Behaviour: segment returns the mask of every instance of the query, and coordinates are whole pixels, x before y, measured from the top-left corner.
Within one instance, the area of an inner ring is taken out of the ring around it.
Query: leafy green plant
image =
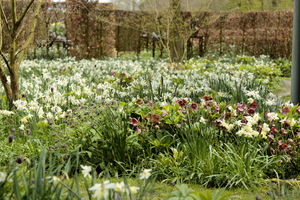
[[[245,56],[238,56],[237,55],[236,60],[238,63],[249,64],[254,62],[254,61],[253,57]]]
[[[151,169],[145,169],[140,172],[140,174],[136,174],[136,167],[128,177],[135,176],[140,187],[134,186],[128,183],[127,173],[122,176],[124,181],[120,182],[114,183],[109,180],[98,182],[95,172],[91,166],[86,166],[80,165],[81,170],[83,177],[84,186],[86,190],[84,194],[80,187],[81,179],[78,173],[80,160],[79,159],[79,152],[77,151],[76,157],[68,159],[66,162],[57,164],[56,156],[51,155],[47,157],[46,149],[43,149],[40,154],[39,158],[34,158],[31,162],[28,158],[24,163],[20,156],[17,161],[8,166],[5,172],[0,172],[0,199],[7,199],[28,200],[33,199],[40,200],[49,199],[47,200],[66,199],[80,199],[99,199],[112,200],[117,198],[128,199],[145,199],[152,196],[149,193],[156,179],[156,176],[151,174]],[[105,178],[110,179],[109,172]],[[76,168],[72,172],[72,166]]]
[[[223,166],[220,172],[217,176],[222,176],[226,177],[226,187],[243,187],[248,188],[250,185],[253,186],[257,185],[258,186],[264,183],[264,179],[266,176],[265,172],[274,165],[279,162],[279,158],[275,156],[269,156],[264,153],[267,149],[262,147],[258,148],[259,145],[253,145],[250,143],[245,142],[236,145],[232,144],[224,144],[224,147],[220,149],[220,151],[216,152],[218,157],[223,160]]]
[[[50,31],[58,36],[58,35],[63,36],[65,35],[65,30],[66,32],[65,28],[65,24],[64,24],[60,22],[55,22],[57,23],[52,23],[50,26]]]
[[[82,110],[80,109],[75,112],[78,120],[78,116],[80,116],[80,121],[75,122],[78,124],[73,128],[74,133],[72,134],[78,136],[71,138],[75,147],[80,148],[83,153],[82,157],[86,162],[95,166],[99,170],[104,170],[107,166],[113,173],[115,170],[120,173],[126,169],[132,169],[134,163],[138,163],[142,155],[141,147],[138,141],[139,134],[133,130],[130,124],[130,114],[128,110],[117,103],[109,106],[98,106],[94,105]]]
[[[176,185],[177,190],[169,194],[169,197],[165,198],[165,200],[223,200],[225,199],[230,195],[226,194],[225,193],[225,188],[219,190],[216,194],[212,195],[208,190],[204,193],[201,193],[197,191],[195,191],[189,188],[188,187],[186,184],[181,184],[183,185]]]
[[[290,77],[291,75],[291,61],[287,59],[283,59],[284,58],[276,60],[275,61],[276,67],[279,68],[283,77]]]
[[[60,199],[63,194],[63,189],[66,189],[66,199],[76,197],[79,199],[78,193],[76,193],[69,187],[64,183],[63,179],[67,179],[70,172],[70,167],[72,164],[71,158],[65,163],[59,165],[55,165],[56,159],[51,156],[49,158],[49,164],[46,163],[46,151],[45,149],[40,152],[39,161],[36,158],[31,161],[27,158],[27,160],[22,163],[22,158],[20,157],[17,159],[18,165],[15,161],[12,165],[8,166],[7,173],[10,178],[5,180],[0,187],[0,195],[1,199],[5,199],[9,197],[12,197],[19,200],[24,199]]]

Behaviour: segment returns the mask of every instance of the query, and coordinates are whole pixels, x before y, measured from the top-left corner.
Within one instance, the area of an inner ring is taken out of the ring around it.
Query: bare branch
[[[35,0],[31,0],[30,2],[25,9],[21,16],[17,21],[16,23],[16,27],[18,28],[22,22],[25,16],[29,10],[32,5],[34,1]]]
[[[15,25],[17,21],[17,11],[16,4],[16,0],[11,0],[11,4],[12,8],[11,11],[12,11],[12,15],[13,29],[15,29]]]
[[[4,53],[3,54],[2,50],[0,50],[0,55],[3,59],[9,70],[10,72],[10,65],[8,60]]]
[[[2,51],[3,39],[2,32],[2,28],[0,31],[0,55],[3,59],[9,69],[10,69],[8,60]],[[2,25],[2,18],[0,14],[0,28]],[[2,65],[1,61],[0,59],[0,62]]]
[[[0,63],[0,78],[3,86],[5,90],[5,92],[7,95],[8,99],[11,98],[12,94],[11,88],[9,86],[6,74],[5,73],[4,68],[1,62]]]
[[[0,2],[0,13],[1,11],[0,16],[1,14],[4,20],[4,22],[9,32],[11,31],[11,29],[9,25],[8,21],[3,8],[1,1]]]
[[[44,0],[38,0],[38,2],[34,15],[31,27],[30,35],[28,37],[21,49],[23,50],[21,51],[20,52],[20,53],[17,59],[17,66],[19,66],[24,56],[25,50],[29,45],[31,43],[34,36],[34,31],[36,27],[37,20],[41,5],[43,1]]]

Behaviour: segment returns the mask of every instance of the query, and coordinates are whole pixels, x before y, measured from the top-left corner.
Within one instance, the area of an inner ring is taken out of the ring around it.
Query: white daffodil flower
[[[151,175],[151,173],[149,173],[153,170],[151,169],[144,169],[143,172],[140,173],[140,179],[148,179]]]
[[[107,198],[109,194],[109,190],[111,189],[115,189],[116,188],[116,184],[115,183],[111,183],[111,182],[107,180],[102,183],[97,183],[93,186],[90,188],[89,189],[90,191],[94,191],[93,197],[97,199],[98,200],[100,200],[104,198],[105,199]]]
[[[88,175],[89,178],[91,178],[91,174],[90,173],[92,169],[91,166],[86,166],[80,165],[82,169],[82,173],[85,179]]]
[[[130,189],[131,194],[136,194],[140,188],[135,186],[132,186],[128,189]]]

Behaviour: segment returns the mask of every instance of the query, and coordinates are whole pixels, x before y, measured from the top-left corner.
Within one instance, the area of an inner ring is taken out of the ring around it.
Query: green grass
[[[247,200],[254,200],[259,197],[264,200],[272,199],[289,200],[298,200],[300,196],[300,184],[298,180],[298,184],[292,187],[289,187],[289,190],[283,188],[282,185],[279,188],[276,181],[266,180],[266,184],[260,188],[251,188],[247,190],[243,188],[238,188],[226,189],[225,194],[229,197],[225,199],[234,200],[238,199]],[[148,199],[158,200],[163,199],[168,197],[168,194],[176,190],[177,189],[174,184],[170,184],[156,181],[148,196]],[[213,195],[217,193],[221,188],[207,188],[200,185],[192,184],[188,184],[188,187],[193,190],[202,193],[210,192]],[[84,194],[86,194],[85,189],[84,183],[82,175],[79,179],[80,186],[80,190]],[[137,185],[136,180],[132,179],[127,179],[128,183],[131,185]],[[123,181],[123,179],[112,178],[110,182],[119,182]],[[106,179],[97,179],[98,184]],[[292,194],[292,192],[296,192],[296,196],[287,196]],[[273,193],[277,194],[275,198],[271,196],[272,192]],[[287,197],[278,194],[284,192]],[[82,196],[88,200],[88,196]]]

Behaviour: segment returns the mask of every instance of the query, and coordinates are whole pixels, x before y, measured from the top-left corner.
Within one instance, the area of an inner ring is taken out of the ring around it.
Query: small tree
[[[19,84],[19,68],[24,56],[26,48],[29,46],[33,39],[34,33],[39,12],[43,0],[37,0],[36,6],[31,24],[30,32],[27,37],[23,45],[19,45],[18,41],[18,37],[23,25],[24,19],[35,0],[31,0],[25,7],[18,17],[17,10],[17,0],[10,0],[11,6],[11,20],[8,20],[8,17],[5,12],[2,4],[0,0],[0,29],[0,54],[2,58],[0,61],[0,78],[6,94],[7,100],[9,105],[9,109],[13,109],[13,101],[20,99]],[[11,43],[8,52],[2,51],[3,39],[3,26],[5,26],[8,31]],[[7,68],[10,78],[10,85],[7,78],[7,74],[5,72],[4,65],[2,64],[3,60]]]
[[[197,33],[199,27],[211,23],[214,19],[206,19],[202,21],[197,21],[202,15],[200,11],[208,8],[214,0],[172,0],[160,1],[156,2],[152,0],[144,0],[142,4],[140,4],[141,10],[150,13],[146,16],[149,23],[148,27],[152,27],[159,37],[158,38],[161,44],[165,49],[171,63],[174,62],[182,62],[186,56],[187,50],[187,43],[190,38],[193,34]],[[199,12],[193,11],[195,10]]]

